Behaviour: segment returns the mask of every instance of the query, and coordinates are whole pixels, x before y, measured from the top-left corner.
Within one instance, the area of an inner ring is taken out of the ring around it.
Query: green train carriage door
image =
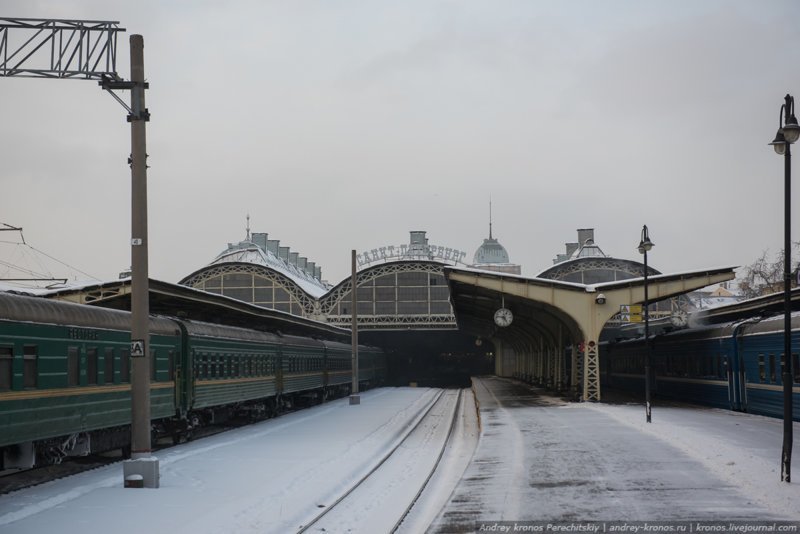
[[[276,394],[281,394],[283,391],[283,356],[281,348],[276,347],[275,356],[274,354],[276,385]]]
[[[190,350],[188,340],[188,333],[185,326],[182,322],[175,321],[179,328],[179,343],[175,365],[175,390],[176,410],[179,416],[185,416],[191,408],[193,401],[193,389],[195,374],[193,355]]]
[[[327,388],[329,384],[329,371],[328,352],[328,348],[326,344],[324,344],[323,347],[322,363],[323,373],[323,389]]]

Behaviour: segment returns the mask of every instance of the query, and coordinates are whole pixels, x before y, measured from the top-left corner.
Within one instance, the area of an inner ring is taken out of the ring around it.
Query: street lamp
[[[647,253],[654,245],[650,239],[647,225],[644,225],[641,234],[641,239],[638,248],[639,253],[643,254],[644,258],[644,299],[643,312],[645,328],[645,396],[646,422],[651,424],[650,369],[650,347],[649,332],[648,271]]]
[[[785,214],[784,233],[784,360],[782,377],[783,387],[784,414],[783,443],[781,469],[781,480],[789,483],[791,476],[791,458],[793,437],[792,392],[793,379],[792,366],[791,337],[791,246],[790,231],[791,209],[790,193],[791,153],[790,146],[800,138],[800,127],[794,114],[794,98],[787,93],[779,115],[779,128],[775,138],[770,144],[774,147],[776,153],[784,156],[785,167],[784,180],[785,191],[784,196],[784,210]]]

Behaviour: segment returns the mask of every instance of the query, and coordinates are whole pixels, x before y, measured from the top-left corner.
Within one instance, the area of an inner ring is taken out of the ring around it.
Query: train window
[[[765,368],[765,364],[764,355],[759,353],[758,357],[759,379],[760,383],[764,383],[766,381]]]
[[[769,358],[769,365],[770,379],[770,383],[775,383],[776,381],[775,355],[770,353]]]
[[[79,385],[80,372],[79,357],[80,357],[79,348],[75,347],[68,347],[67,370],[67,385],[71,387]]]
[[[233,377],[239,377],[240,373],[240,359],[241,358],[237,357],[233,359],[233,366],[231,372]]]
[[[120,352],[120,363],[119,367],[120,373],[120,382],[126,383],[130,382],[130,353],[129,349],[122,349]]]
[[[98,381],[97,379],[98,373],[98,353],[97,348],[87,348],[87,385],[96,385]]]
[[[157,350],[150,348],[150,377],[151,381],[157,381]]]
[[[783,375],[785,371],[785,353],[780,354],[780,377],[781,383],[783,380]]]
[[[0,391],[10,390],[12,386],[13,360],[13,352],[11,347],[0,347]]]
[[[104,369],[104,384],[112,384],[114,380],[113,374],[114,366],[113,364],[114,360],[114,348],[105,348]]]
[[[23,388],[36,388],[38,384],[38,350],[36,345],[24,345],[23,350],[24,367],[23,370]]]

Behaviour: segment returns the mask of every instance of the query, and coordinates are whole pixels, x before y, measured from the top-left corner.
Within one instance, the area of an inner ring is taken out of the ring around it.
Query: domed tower
[[[512,274],[521,274],[521,265],[510,263],[508,252],[506,250],[492,234],[492,219],[491,202],[490,200],[489,219],[489,236],[476,251],[473,258],[473,263],[470,267],[479,269]]]

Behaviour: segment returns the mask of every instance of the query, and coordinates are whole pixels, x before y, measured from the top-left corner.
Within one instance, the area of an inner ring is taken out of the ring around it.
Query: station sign
[[[467,253],[453,248],[434,245],[416,245],[402,244],[395,246],[384,246],[357,254],[356,259],[359,267],[373,263],[382,261],[397,260],[442,260],[446,262],[460,263],[464,264],[464,259]]]
[[[634,323],[643,321],[642,309],[642,305],[621,305],[619,314],[621,323],[622,322]]]

